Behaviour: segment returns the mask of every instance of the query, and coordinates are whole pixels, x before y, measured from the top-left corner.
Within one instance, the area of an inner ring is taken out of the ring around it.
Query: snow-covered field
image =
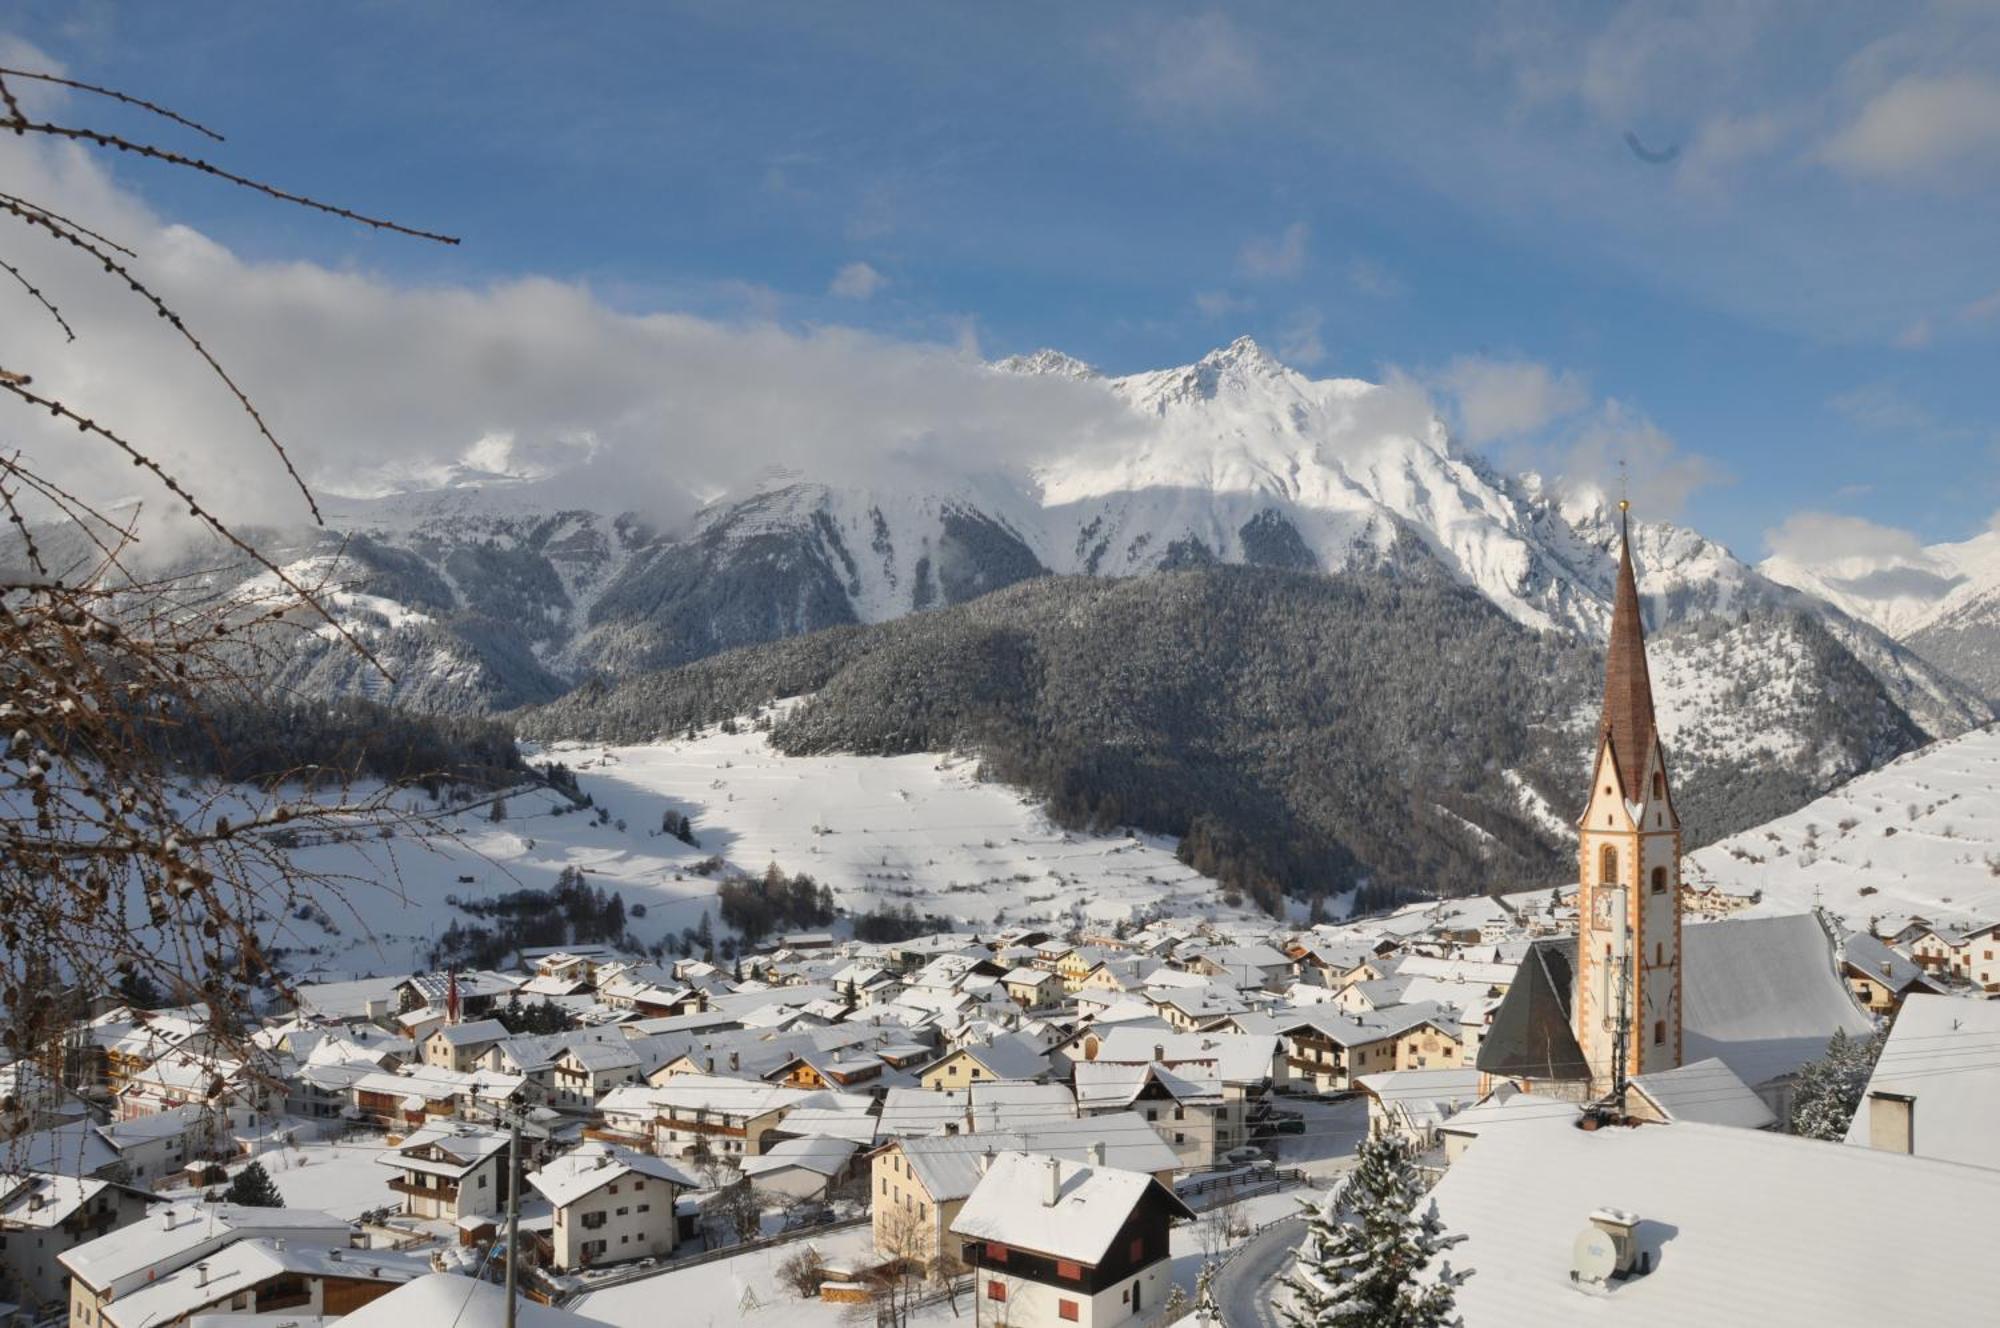
[[[1917,913],[1938,921],[1967,917],[2000,918],[2000,727],[1988,727],[1930,746],[1845,785],[1792,814],[1700,850],[1688,858],[1684,876],[1690,885],[1714,884],[1733,894],[1762,892],[1759,914],[1798,912],[1820,902],[1856,926],[1872,918]]]
[[[622,748],[560,746],[535,755],[568,764],[607,820],[540,788],[507,795],[504,819],[492,820],[484,806],[443,818],[444,833],[304,846],[296,854],[305,869],[356,878],[325,911],[334,932],[315,919],[285,918],[279,943],[294,951],[289,968],[329,976],[400,971],[413,967],[453,920],[471,921],[449,902],[550,885],[567,866],[624,898],[631,931],[643,942],[679,932],[713,913],[719,873],[698,876],[691,868],[712,856],[753,874],[775,862],[788,873],[808,873],[831,888],[842,907],[857,913],[878,905],[982,923],[1067,920],[1075,911],[1104,923],[1148,912],[1229,914],[1211,881],[1176,861],[1168,840],[1072,833],[1050,823],[1034,800],[1007,786],[978,781],[973,760],[961,757],[782,757],[758,733],[709,731],[693,739]],[[689,816],[699,848],[658,832],[668,809]],[[434,809],[420,794],[399,803],[417,814]]]

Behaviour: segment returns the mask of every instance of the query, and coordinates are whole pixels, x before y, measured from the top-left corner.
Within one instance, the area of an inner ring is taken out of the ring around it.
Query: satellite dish
[[[1577,1236],[1573,1244],[1571,1276],[1574,1281],[1601,1285],[1607,1282],[1617,1267],[1617,1250],[1612,1235],[1594,1226]]]

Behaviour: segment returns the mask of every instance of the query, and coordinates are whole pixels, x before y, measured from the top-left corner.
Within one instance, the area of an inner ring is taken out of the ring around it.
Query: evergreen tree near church
[[[1446,1234],[1433,1201],[1426,1201],[1413,1145],[1399,1137],[1376,1132],[1358,1148],[1356,1165],[1312,1218],[1288,1282],[1294,1302],[1282,1312],[1293,1328],[1460,1328],[1454,1293],[1469,1273],[1453,1272],[1448,1262],[1440,1262],[1435,1277],[1424,1276],[1434,1260],[1465,1237]]]
[[[1807,1138],[1838,1142],[1845,1139],[1853,1117],[1861,1101],[1886,1038],[1886,1032],[1851,1039],[1844,1030],[1837,1030],[1828,1044],[1825,1056],[1804,1067],[1794,1088],[1789,1124],[1792,1133]]]

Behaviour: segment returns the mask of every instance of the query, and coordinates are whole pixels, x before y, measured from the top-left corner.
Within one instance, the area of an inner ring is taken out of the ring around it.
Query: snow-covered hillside
[[[498,822],[484,805],[443,818],[441,834],[310,844],[295,851],[301,868],[351,880],[321,919],[292,917],[280,923],[289,971],[332,974],[401,971],[419,964],[445,927],[478,921],[451,904],[529,887],[547,889],[568,866],[624,899],[630,930],[643,944],[672,936],[714,914],[719,871],[699,876],[691,868],[712,856],[749,874],[775,863],[829,885],[841,907],[856,914],[879,906],[984,923],[1068,920],[1074,913],[1107,923],[1150,911],[1244,915],[1220,902],[1214,883],[1179,863],[1166,841],[1070,832],[1051,825],[1031,801],[1005,786],[979,782],[970,759],[926,755],[894,758],[779,756],[760,733],[710,730],[690,740],[620,748],[561,746],[539,755],[568,764],[605,818],[543,788],[509,794]],[[668,809],[689,816],[699,848],[658,832]],[[405,799],[414,814],[434,810],[420,794]]]
[[[1704,848],[1688,857],[1685,875],[1690,885],[1715,885],[1733,894],[1761,893],[1760,913],[1793,913],[1819,902],[1857,926],[1872,918],[1918,913],[1937,922],[1967,916],[2000,917],[2000,728],[1988,727],[1931,745],[1853,781],[1785,817]]]

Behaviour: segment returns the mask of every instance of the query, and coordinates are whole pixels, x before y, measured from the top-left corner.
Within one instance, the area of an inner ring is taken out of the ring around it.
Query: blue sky
[[[1771,530],[1798,512],[1846,513],[1930,540],[1971,536],[2000,509],[2000,255],[1993,228],[2000,178],[2000,10],[1965,0],[1930,5],[1043,5],[98,5],[25,0],[4,26],[81,77],[141,92],[225,129],[232,166],[467,238],[459,250],[387,241],[133,163],[115,168],[121,185],[254,264],[302,258],[405,288],[474,287],[536,275],[581,283],[614,309],[803,328],[849,325],[890,340],[964,345],[990,356],[1052,344],[1115,373],[1184,362],[1246,331],[1314,374],[1411,375],[1448,396],[1479,365],[1490,397],[1458,404],[1473,439],[1506,462],[1562,468],[1636,447],[1634,474],[1664,476],[1689,522],[1758,557]]]

